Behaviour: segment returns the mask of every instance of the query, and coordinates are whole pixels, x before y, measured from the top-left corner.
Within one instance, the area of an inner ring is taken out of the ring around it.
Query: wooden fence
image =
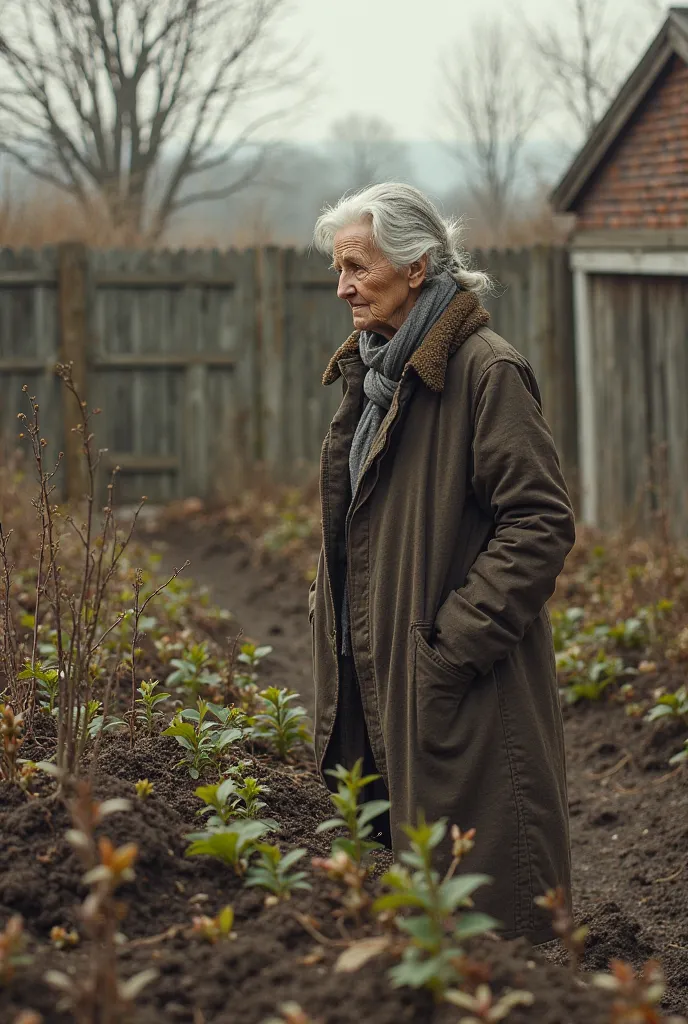
[[[230,494],[243,488],[261,466],[278,481],[297,481],[317,466],[322,438],[341,394],[339,387],[323,388],[319,380],[329,358],[351,329],[350,310],[335,297],[336,277],[319,256],[274,248],[221,252],[94,252],[75,244],[39,251],[0,251],[0,428],[6,444],[15,444],[18,411],[26,407],[22,384],[39,399],[42,428],[54,456],[59,449],[66,453],[66,494],[80,494],[79,437],[72,432],[78,410],[53,373],[56,361],[72,361],[77,386],[90,407],[103,409],[94,422],[97,446],[104,449],[102,471],[120,465],[119,499],[130,503],[144,493],[154,502],[192,495]],[[565,250],[538,247],[517,252],[475,252],[476,264],[489,270],[497,281],[496,294],[488,300],[494,326],[531,360],[540,381],[545,407],[573,490],[576,482],[576,406],[570,278]]]

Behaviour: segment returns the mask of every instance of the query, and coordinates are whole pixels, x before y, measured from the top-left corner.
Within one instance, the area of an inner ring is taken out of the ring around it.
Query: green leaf
[[[316,833],[327,831],[342,827],[346,827],[346,822],[341,819],[338,818],[334,819],[330,819],[319,824],[316,828]]]
[[[391,806],[390,800],[374,800],[363,805],[358,817],[359,826],[364,826],[375,818],[389,810]]]
[[[493,881],[492,877],[482,874],[468,874],[455,877],[442,884],[440,891],[441,904],[448,912],[452,912],[459,906],[480,887]]]
[[[332,854],[344,853],[355,862],[358,856],[358,853],[355,842],[351,839],[347,837],[338,837],[332,842]]]
[[[447,824],[446,819],[441,819],[431,825],[431,834],[428,843],[429,848],[432,849],[439,845],[439,844],[443,839],[447,830]]]
[[[499,929],[503,926],[500,922],[488,915],[480,912],[467,912],[462,915],[454,931],[455,938],[463,940],[477,936],[489,931],[494,931]]]
[[[231,728],[220,733],[215,744],[215,745],[220,751],[230,744],[242,739],[243,731],[237,728]],[[213,723],[207,723],[211,725]]]
[[[673,706],[664,703],[654,707],[647,713],[646,718],[647,722],[652,722],[660,718],[667,716],[675,716],[675,710]]]
[[[232,928],[234,921],[234,912],[232,906],[228,905],[223,907],[217,917],[217,923],[220,930],[223,935],[228,935]]]
[[[424,914],[401,919],[397,921],[398,928],[407,933],[423,948],[430,951],[437,950],[441,945],[443,936],[442,932],[429,916]]]
[[[281,858],[280,865],[281,870],[286,871],[305,856],[308,851],[304,848],[298,848],[290,851]]]
[[[417,853],[410,851],[401,851],[400,859],[403,863],[421,870],[424,868],[425,864],[424,858]]]
[[[195,747],[196,743],[196,733],[193,727],[190,723],[181,721],[174,721],[167,729],[162,732],[162,736],[184,737],[191,744]]]
[[[401,963],[392,968],[389,972],[390,979],[395,987],[407,986],[415,988],[419,988],[428,985],[442,976],[442,973],[446,973],[446,965],[440,957],[429,957],[425,959],[405,957]]]
[[[395,910],[406,907],[413,908],[426,909],[425,903],[421,896],[413,892],[397,892],[384,895],[375,900],[373,907],[374,912],[380,912],[388,910]]]

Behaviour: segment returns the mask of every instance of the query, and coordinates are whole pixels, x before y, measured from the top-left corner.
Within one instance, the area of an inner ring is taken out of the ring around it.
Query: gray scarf
[[[423,287],[419,296],[403,324],[390,341],[373,332],[361,332],[359,339],[359,353],[368,370],[364,382],[364,390],[367,399],[353,438],[349,461],[352,496],[355,496],[361,472],[384,417],[389,409],[405,366],[424,338],[443,313],[459,288],[455,279],[446,271]],[[342,654],[351,654],[348,596],[348,588],[345,584],[342,611]]]

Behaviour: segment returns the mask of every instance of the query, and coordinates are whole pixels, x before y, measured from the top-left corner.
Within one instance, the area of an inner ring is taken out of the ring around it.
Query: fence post
[[[62,243],[58,250],[58,293],[60,356],[60,363],[72,363],[72,376],[82,401],[87,401],[87,249],[82,243]],[[66,494],[67,500],[76,500],[84,494],[85,468],[82,454],[83,438],[73,428],[79,422],[78,407],[72,395],[63,387],[62,392],[62,412],[64,439]]]
[[[258,328],[259,350],[260,426],[259,442],[261,459],[271,479],[284,480],[290,468],[288,462],[289,456],[286,420],[290,397],[286,391],[285,312],[285,268],[284,251],[274,246],[268,246],[257,249],[258,273],[258,299],[259,315]]]

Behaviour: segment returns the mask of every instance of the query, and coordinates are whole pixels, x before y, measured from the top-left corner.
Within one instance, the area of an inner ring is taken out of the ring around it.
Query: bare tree
[[[557,95],[562,105],[584,137],[589,135],[613,97],[629,55],[625,29],[630,24],[627,9],[620,13],[618,5],[612,0],[561,0],[556,10],[557,21],[540,28],[532,25],[528,26],[528,34],[546,86]]]
[[[391,125],[381,117],[365,116],[354,113],[333,122],[330,130],[343,187],[347,189],[359,189],[369,185],[392,179],[398,180],[408,178],[410,171],[406,144],[397,139]]]
[[[256,133],[263,125],[287,114],[293,107],[293,95],[284,94],[285,87],[296,86],[305,70],[294,53],[277,44],[275,33],[286,0],[4,0],[0,42],[0,147],[31,174],[74,196],[87,211],[102,205],[114,225],[157,237],[176,211],[202,200],[227,198],[255,176],[265,150]],[[281,104],[269,98],[279,91]]]
[[[451,151],[464,168],[469,189],[493,237],[498,235],[508,213],[509,202],[514,194],[522,168],[525,146],[533,127],[540,116],[542,105],[541,92],[523,72],[523,61],[513,45],[513,40],[501,22],[488,23],[475,33],[472,50],[466,51],[465,39],[454,48],[445,63],[446,93],[443,105],[446,119],[452,130],[454,140],[450,145]]]

